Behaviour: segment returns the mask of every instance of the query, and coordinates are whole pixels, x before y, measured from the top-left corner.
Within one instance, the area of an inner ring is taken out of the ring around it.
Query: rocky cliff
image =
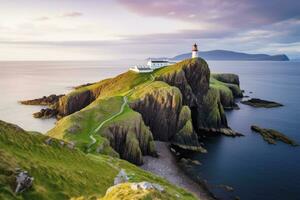
[[[188,106],[183,106],[183,99],[180,90],[176,87],[169,86],[167,83],[159,81],[155,81],[146,87],[142,87],[136,91],[132,96],[133,100],[130,104],[131,108],[142,114],[145,124],[150,127],[152,133],[155,140],[166,141],[171,141],[172,143],[190,150],[203,150],[198,141],[198,138],[191,123],[192,119],[191,116],[191,112]],[[141,94],[139,90],[144,90]]]
[[[183,103],[188,106],[189,106],[192,112],[193,120],[193,124],[197,131],[198,132],[209,132],[222,133],[228,135],[234,135],[234,132],[228,127],[226,118],[222,104],[221,100],[224,95],[220,95],[220,92],[210,86],[210,72],[209,68],[207,64],[204,60],[200,59],[191,59],[179,63],[174,66],[172,70],[165,68],[157,72],[157,80],[160,80],[178,88],[183,95]],[[230,99],[228,103],[223,99],[224,104],[228,104],[232,104],[233,97],[229,97]]]
[[[67,95],[60,97],[56,105],[58,116],[63,117],[54,128],[47,134],[57,138],[66,140],[85,152],[107,154],[113,156],[119,156],[136,164],[142,164],[142,155],[156,155],[153,140],[167,141],[184,149],[196,151],[206,151],[199,145],[198,136],[204,134],[219,133],[232,136],[237,134],[228,127],[224,109],[231,109],[235,107],[235,98],[241,95],[238,76],[231,74],[218,74],[211,77],[209,67],[203,59],[189,59],[176,64],[156,70],[152,73],[139,74],[130,71],[113,78],[79,87]]]
[[[124,115],[127,116],[122,116],[117,118],[113,121],[104,127],[101,135],[105,137],[109,140],[110,144],[115,151],[119,153],[121,158],[129,161],[138,165],[143,164],[143,155],[157,156],[156,149],[155,151],[155,146],[152,134],[148,127],[145,125],[141,116],[138,112],[130,111]]]

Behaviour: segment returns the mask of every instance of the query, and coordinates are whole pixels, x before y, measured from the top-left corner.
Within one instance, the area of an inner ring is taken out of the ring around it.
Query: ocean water
[[[25,106],[18,103],[18,101],[23,100],[38,98],[52,94],[65,94],[72,90],[72,87],[86,83],[90,83],[114,76],[128,69],[128,64],[135,61],[87,61],[81,62],[77,61],[55,62],[48,62],[0,62],[0,120],[2,120],[16,124],[27,130],[32,130],[44,133],[51,129],[54,125],[56,119],[34,119],[31,114],[38,111],[43,107],[39,106]]]
[[[284,107],[270,109],[254,108],[239,104],[241,109],[233,111],[227,113],[229,125],[234,129],[244,134],[245,137],[232,138],[223,136],[208,138],[205,142],[205,146],[208,150],[208,154],[196,154],[190,155],[192,159],[200,160],[203,165],[192,168],[193,173],[207,180],[210,188],[216,195],[224,199],[232,199],[237,195],[243,200],[300,200],[300,147],[295,148],[285,144],[269,145],[257,134],[251,132],[250,125],[255,124],[265,127],[277,129],[300,143],[300,62],[269,62],[209,61],[211,72],[222,72],[235,73],[240,76],[241,88],[245,90],[248,96],[277,101],[285,105]],[[0,62],[0,120],[6,121],[17,124],[27,130],[45,132],[54,126],[55,120],[34,119],[31,114],[42,108],[38,106],[26,106],[18,104],[18,100],[37,98],[51,94],[60,94],[69,92],[73,86],[95,81],[114,76],[127,70],[128,66],[143,61],[128,61],[124,61],[56,62]],[[226,192],[219,188],[220,183],[234,187],[234,192]]]
[[[237,195],[243,200],[300,200],[300,147],[292,147],[286,144],[279,142],[275,145],[271,145],[265,142],[260,135],[254,133],[249,129],[253,123],[266,128],[272,128],[280,131],[300,143],[300,62],[224,62],[220,61],[216,62],[210,61],[209,64],[212,72],[220,72],[235,73],[239,75],[242,89],[246,91],[245,95],[269,100],[273,100],[284,104],[284,107],[268,109],[260,108],[254,108],[238,103],[240,110],[227,112],[227,117],[230,127],[244,134],[245,137],[232,138],[223,136],[210,138],[205,141],[205,146],[208,150],[208,154],[195,154],[190,157],[201,161],[202,166],[197,166],[192,169],[194,174],[198,175],[207,180],[210,188],[217,196],[223,199],[233,199]],[[217,185],[228,185],[234,188],[234,192],[226,192]]]

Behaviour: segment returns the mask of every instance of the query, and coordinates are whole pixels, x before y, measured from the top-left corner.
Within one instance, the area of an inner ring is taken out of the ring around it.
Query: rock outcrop
[[[200,59],[194,59],[190,60],[187,60],[180,63],[176,64],[173,70],[161,70],[157,79],[165,82],[180,89],[183,97],[183,104],[189,106],[192,112],[193,122],[194,127],[196,128],[197,132],[211,132],[220,133],[228,135],[235,135],[235,132],[228,127],[226,118],[223,107],[221,101],[221,97],[219,92],[215,89],[209,87],[210,81],[210,72],[209,68],[207,64],[204,60]]]
[[[144,123],[142,118],[140,114],[131,110],[130,116],[126,117],[122,117],[122,119],[112,122],[103,128],[101,135],[105,137],[109,140],[111,146],[115,151],[119,153],[120,157],[133,163],[139,165],[143,164],[143,155],[158,156],[155,149],[155,145],[152,134],[148,127]]]
[[[140,99],[130,104],[133,109],[138,112],[142,114],[145,124],[149,126],[153,135],[156,140],[165,141],[169,141],[177,130],[177,122],[178,116],[182,107],[182,97],[180,91],[175,87],[160,88],[152,91]]]
[[[252,99],[244,101],[241,101],[241,103],[247,105],[260,108],[267,108],[282,107],[283,105],[279,103],[273,101],[269,101],[256,98],[252,98]]]
[[[114,185],[115,185],[127,182],[129,181],[129,178],[127,174],[124,169],[121,169],[117,176],[115,177],[114,181]]]
[[[51,106],[57,103],[61,97],[65,96],[63,95],[57,95],[53,94],[48,96],[44,96],[41,98],[34,99],[32,100],[28,100],[20,101],[21,104],[28,105],[36,105]]]
[[[63,97],[59,99],[59,101],[57,107],[58,112],[61,117],[66,116],[71,114],[82,109],[88,105],[93,101],[95,100],[95,98],[92,94],[90,90],[86,90],[84,91],[77,91]]]
[[[234,74],[232,74],[226,73],[228,74],[222,73],[224,74],[212,74],[211,76],[217,80],[225,83],[233,84],[239,86],[240,84],[240,83],[238,75]]]
[[[270,144],[276,144],[276,141],[282,141],[284,143],[288,144],[292,146],[300,146],[297,143],[284,134],[280,132],[273,129],[269,129],[258,127],[260,126],[252,125],[250,129],[258,133],[262,136],[264,140]]]
[[[188,106],[182,106],[182,96],[180,91],[178,88],[169,86],[167,83],[156,81],[148,86],[147,85],[149,92],[145,92],[141,97],[134,101],[130,104],[131,108],[138,112],[142,114],[145,124],[150,127],[152,133],[155,140],[164,141],[170,141],[176,145],[186,149],[199,151],[203,150],[198,141],[197,135],[194,131],[192,123],[191,112]],[[154,88],[156,89],[149,89],[150,88]],[[159,88],[156,88],[158,86],[159,84]]]
[[[15,193],[21,193],[27,190],[32,186],[34,178],[29,176],[28,172],[26,171],[17,170],[16,181],[16,186]]]
[[[55,116],[59,113],[58,112],[56,109],[46,108],[45,109],[41,109],[39,112],[33,113],[34,118],[39,118],[46,119],[54,117],[57,117]]]

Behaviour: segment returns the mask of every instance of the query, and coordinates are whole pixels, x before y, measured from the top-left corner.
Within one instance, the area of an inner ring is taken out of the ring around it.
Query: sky
[[[0,60],[101,60],[124,59],[142,59],[150,57],[171,57],[183,53],[190,52],[192,44],[196,42],[199,46],[200,51],[219,49],[238,51],[251,53],[286,54],[291,58],[300,58],[300,0],[294,0],[25,0],[0,0]]]

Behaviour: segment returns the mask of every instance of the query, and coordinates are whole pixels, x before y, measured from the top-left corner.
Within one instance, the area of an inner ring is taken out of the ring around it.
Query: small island
[[[259,108],[267,108],[282,107],[283,105],[279,103],[273,101],[269,101],[256,98],[252,98],[252,99],[244,101],[241,101],[240,103],[251,106]]]
[[[298,144],[294,141],[284,134],[280,132],[273,129],[269,129],[258,127],[260,126],[252,125],[251,128],[251,130],[260,134],[263,138],[266,141],[270,144],[276,144],[276,141],[282,141],[284,143],[288,144],[292,146],[298,146]]]

